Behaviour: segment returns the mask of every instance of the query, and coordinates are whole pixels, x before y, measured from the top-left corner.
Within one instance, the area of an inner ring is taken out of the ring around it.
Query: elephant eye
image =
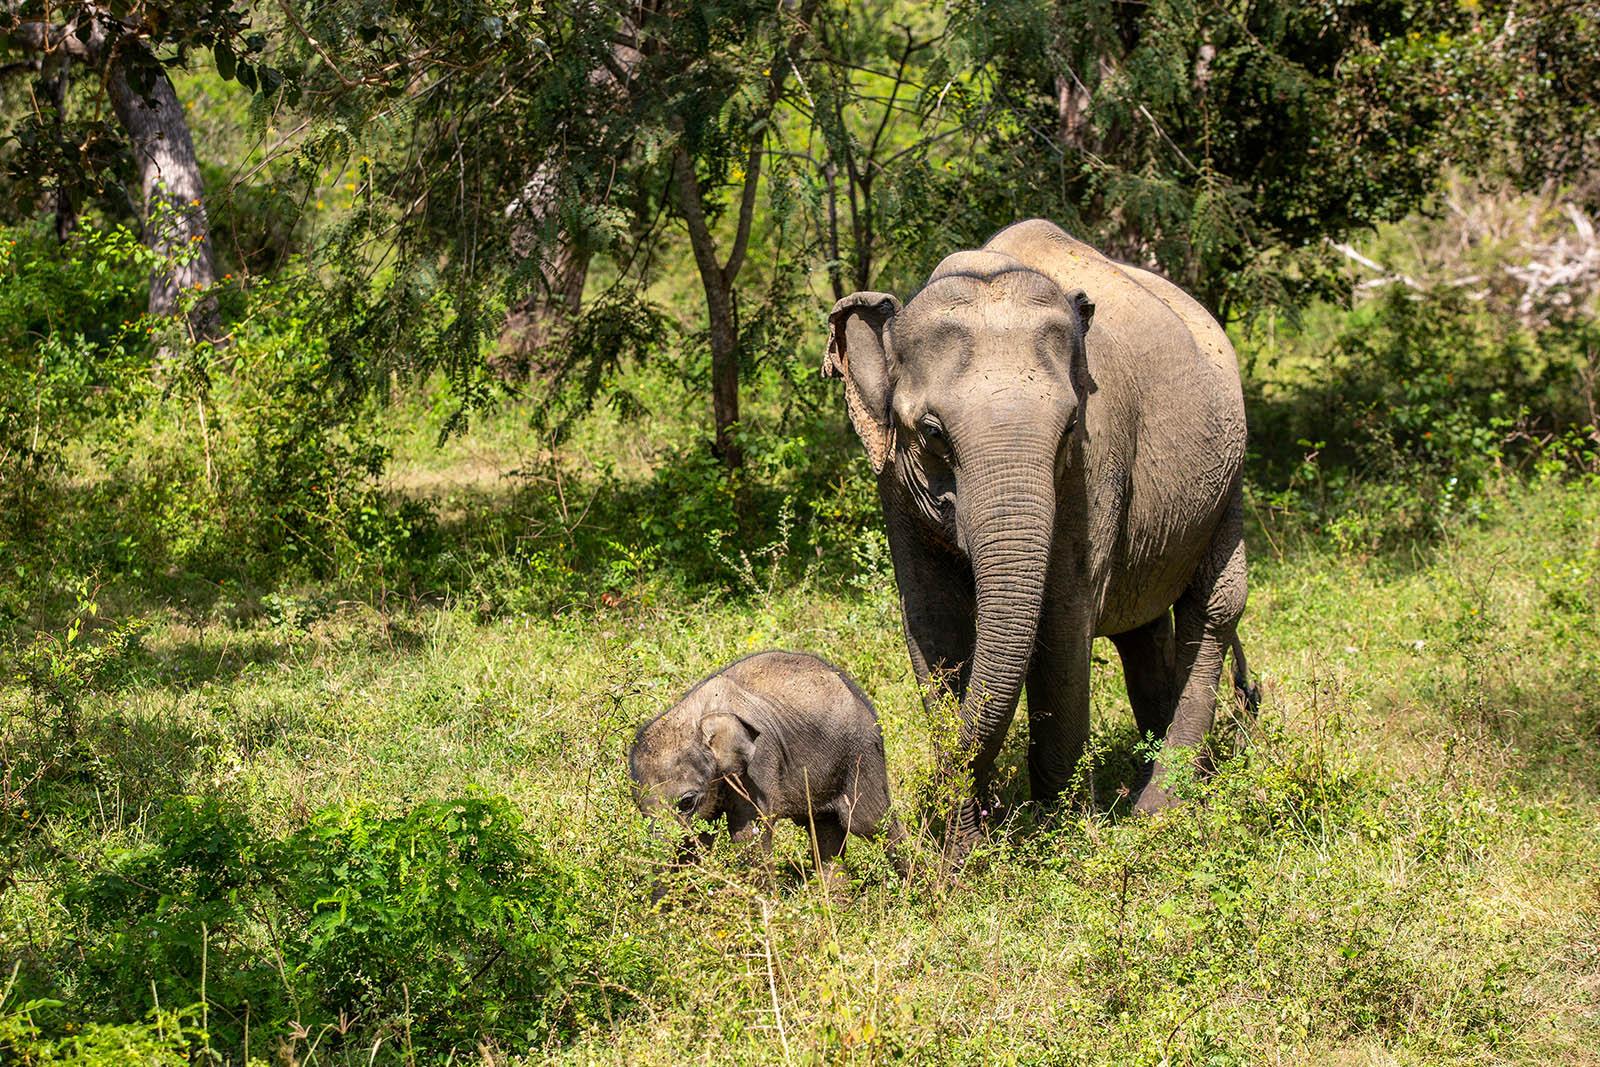
[[[919,420],[919,429],[926,444],[937,452],[944,454],[948,452],[949,445],[942,422],[935,414],[928,413]]]
[[[676,806],[677,810],[681,813],[687,815],[692,813],[698,805],[701,794],[698,792],[692,791],[682,795],[678,800]]]

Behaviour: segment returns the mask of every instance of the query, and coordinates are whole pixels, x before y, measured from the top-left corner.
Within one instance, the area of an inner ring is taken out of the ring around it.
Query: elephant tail
[[[1261,693],[1259,685],[1251,683],[1243,645],[1235,632],[1231,640],[1230,645],[1233,674],[1232,678],[1236,699],[1239,707],[1249,721],[1253,723],[1259,712]]]

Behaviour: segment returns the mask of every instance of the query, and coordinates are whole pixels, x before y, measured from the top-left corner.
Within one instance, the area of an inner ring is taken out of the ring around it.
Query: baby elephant
[[[888,816],[889,794],[882,739],[872,705],[846,673],[813,655],[769,650],[746,657],[703,679],[669,710],[641,727],[628,757],[635,800],[645,815],[672,812],[685,826],[693,818],[711,820],[725,815],[732,839],[744,842],[760,832],[762,846],[770,848],[770,822],[787,817],[811,831],[823,875],[836,874],[835,864],[849,833],[868,838],[884,828],[891,848],[903,835],[896,819]]]

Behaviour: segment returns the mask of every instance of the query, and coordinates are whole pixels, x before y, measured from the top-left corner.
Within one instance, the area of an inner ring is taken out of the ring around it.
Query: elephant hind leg
[[[1176,661],[1175,683],[1176,695],[1172,718],[1164,738],[1164,750],[1198,750],[1214,720],[1217,687],[1226,650],[1237,647],[1236,627],[1246,603],[1247,585],[1240,501],[1237,493],[1219,525],[1208,554],[1192,582],[1173,608]],[[1163,809],[1173,802],[1168,780],[1171,757],[1163,754],[1139,797],[1136,808],[1144,813]]]
[[[1172,612],[1168,610],[1143,626],[1110,637],[1123,666],[1125,681],[1136,725],[1142,736],[1164,737],[1171,723],[1174,710],[1177,665]]]
[[[842,881],[843,873],[840,858],[845,847],[847,831],[840,819],[831,812],[820,811],[815,813],[806,820],[797,820],[809,834],[818,874],[826,883],[837,884]]]

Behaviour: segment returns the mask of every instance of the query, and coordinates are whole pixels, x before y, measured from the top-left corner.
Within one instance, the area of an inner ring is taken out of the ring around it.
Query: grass
[[[901,882],[871,846],[854,852],[848,893],[802,879],[799,833],[781,835],[776,891],[723,846],[705,867],[671,875],[666,908],[648,903],[666,853],[642,828],[628,797],[623,752],[634,726],[666,706],[700,675],[757,647],[810,648],[849,669],[879,705],[896,796],[915,824],[936,792],[935,735],[908,671],[888,570],[789,581],[751,570],[741,591],[688,603],[645,575],[624,592],[554,616],[484,615],[471,604],[325,603],[310,589],[249,611],[223,591],[200,607],[154,607],[119,680],[83,694],[78,716],[97,763],[79,809],[42,812],[0,895],[0,961],[48,967],[72,924],[60,901],[66,871],[143,838],[165,798],[197,793],[236,801],[264,833],[289,834],[321,808],[361,800],[390,810],[475,787],[507,797],[552,856],[594,872],[607,935],[656,962],[628,1014],[586,1024],[569,1042],[464,1050],[466,1060],[595,1063],[971,1062],[975,1063],[1600,1062],[1600,626],[1600,497],[1593,482],[1491,485],[1485,519],[1415,551],[1367,556],[1342,553],[1319,539],[1256,532],[1244,639],[1266,697],[1248,743],[1179,808],[1157,819],[1126,818],[1118,790],[1136,741],[1111,646],[1096,643],[1092,784],[1061,818],[1040,819],[1024,806],[957,879],[940,876],[931,835],[913,845],[919,872]],[[345,1045],[285,1037],[272,1062],[367,1063],[372,1037]],[[1026,734],[1020,715],[1002,762],[1020,779]],[[407,1059],[401,1030],[378,1030],[378,1058]],[[456,445],[474,479],[491,459]],[[6,707],[25,704],[20,686],[7,682]]]

